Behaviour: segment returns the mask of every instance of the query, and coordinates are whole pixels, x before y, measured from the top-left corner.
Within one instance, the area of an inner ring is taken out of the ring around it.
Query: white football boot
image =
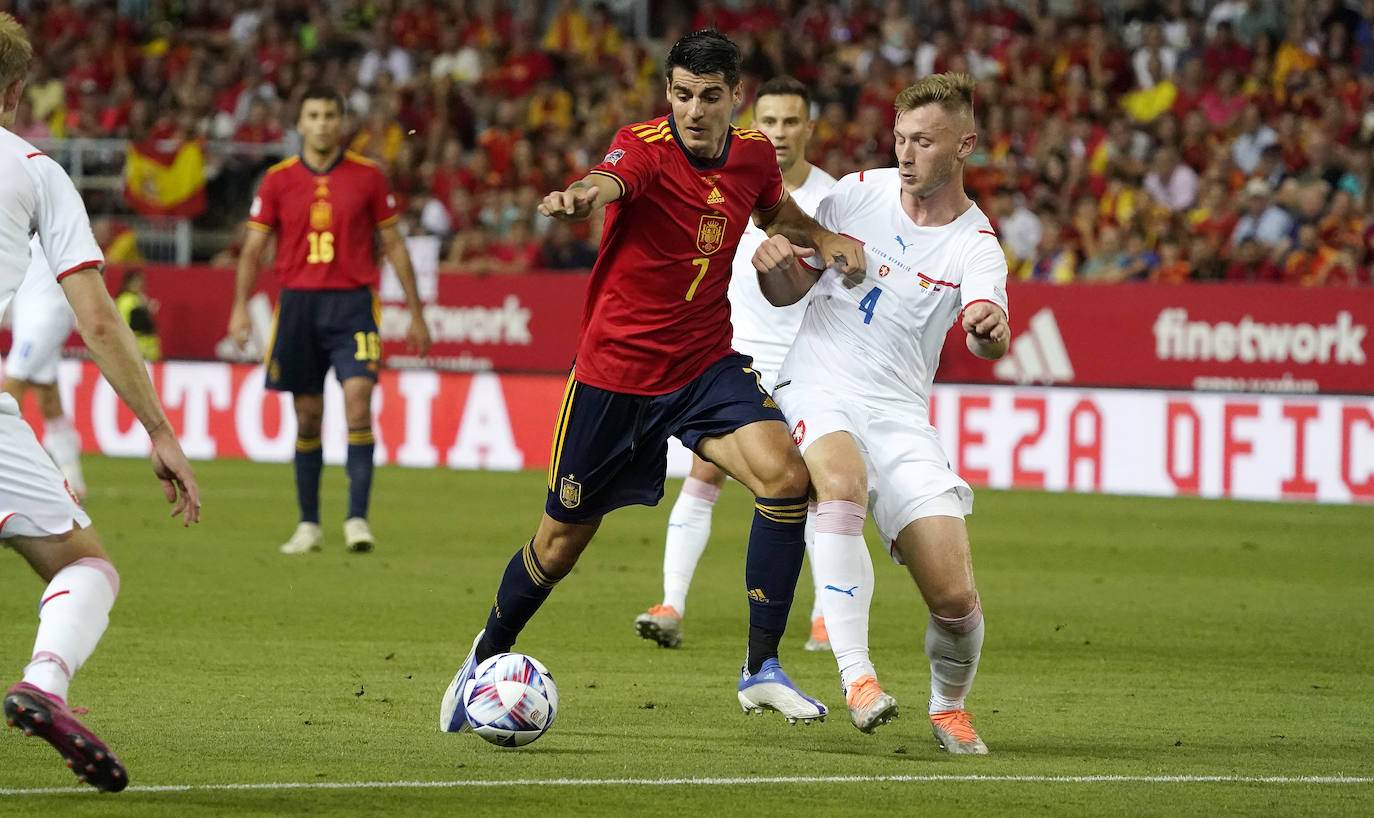
[[[297,554],[320,550],[320,544],[323,536],[321,528],[318,523],[300,522],[290,539],[279,547],[280,552],[284,554]]]

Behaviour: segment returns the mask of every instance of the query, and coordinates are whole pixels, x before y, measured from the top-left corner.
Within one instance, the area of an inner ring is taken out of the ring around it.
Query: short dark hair
[[[315,85],[309,87],[301,98],[298,114],[302,111],[306,102],[312,100],[321,100],[334,102],[341,117],[345,115],[347,111],[345,100],[341,93],[333,87],[321,85]]]
[[[741,67],[742,59],[738,46],[728,37],[715,30],[700,30],[686,35],[677,41],[670,50],[664,62],[664,77],[671,81],[674,68],[680,67],[690,73],[700,76],[722,74],[727,85],[732,88],[739,83],[742,71]]]
[[[811,100],[810,91],[804,83],[789,75],[779,75],[768,80],[761,85],[756,94],[756,100],[771,95],[788,95],[801,97],[808,111],[810,110]]]

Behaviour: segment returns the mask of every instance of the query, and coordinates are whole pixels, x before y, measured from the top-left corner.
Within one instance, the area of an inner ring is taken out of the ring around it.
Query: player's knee
[[[759,492],[760,496],[780,498],[798,497],[807,494],[810,484],[810,476],[805,464],[800,455],[794,452],[776,462],[767,474],[760,475],[762,485]]]
[[[372,423],[371,407],[369,402],[364,402],[360,404],[350,403],[345,406],[345,419],[349,429],[355,429],[370,428]]]
[[[297,436],[308,438],[318,437],[321,432],[323,411],[317,411],[312,407],[303,407],[297,406],[296,412],[297,428]]]
[[[826,471],[818,470],[812,471],[811,478],[818,501],[844,500],[862,505],[867,505],[867,495],[866,474],[859,472],[832,469]]]
[[[935,590],[927,601],[931,614],[946,620],[960,620],[972,613],[979,603],[978,596],[975,588],[971,585],[950,586]]]

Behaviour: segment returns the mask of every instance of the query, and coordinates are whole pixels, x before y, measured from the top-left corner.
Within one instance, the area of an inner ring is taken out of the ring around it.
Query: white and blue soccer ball
[[[531,743],[544,734],[554,722],[558,706],[558,693],[552,675],[539,661],[520,653],[502,653],[489,658],[478,665],[463,694],[466,716],[473,731],[489,742],[503,747],[517,747]]]

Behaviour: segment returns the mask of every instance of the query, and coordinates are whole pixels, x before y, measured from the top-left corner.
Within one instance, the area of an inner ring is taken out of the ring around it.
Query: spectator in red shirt
[[[497,104],[493,124],[478,135],[478,144],[486,154],[492,171],[499,177],[504,178],[508,171],[515,145],[524,135],[517,125],[519,118],[518,103],[512,99],[503,99]]]
[[[996,39],[1002,40],[1011,36],[1012,32],[1022,28],[1025,24],[1024,19],[1018,10],[1010,6],[1003,0],[988,0],[985,6],[973,15],[973,19],[989,26],[996,34]]]
[[[1251,52],[1234,36],[1234,30],[1230,22],[1222,22],[1217,25],[1215,33],[1203,53],[1203,62],[1209,75],[1214,77],[1226,70],[1234,70],[1242,73],[1249,69],[1251,62]]]
[[[249,105],[248,115],[245,121],[237,127],[232,136],[233,141],[257,144],[274,143],[281,142],[284,138],[284,133],[278,124],[270,118],[271,111],[267,103],[261,99],[253,99]]]
[[[694,30],[715,29],[728,35],[737,28],[738,19],[734,12],[718,0],[700,0],[697,10],[691,21],[690,29]]]
[[[548,55],[538,49],[538,45],[531,37],[524,26],[516,26],[505,58],[483,78],[491,91],[499,95],[504,100],[517,100],[530,92],[539,81],[554,75],[555,67]]]

